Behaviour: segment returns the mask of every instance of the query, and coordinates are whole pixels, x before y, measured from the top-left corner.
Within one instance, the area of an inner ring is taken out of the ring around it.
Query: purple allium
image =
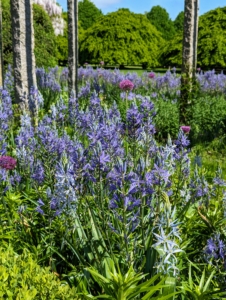
[[[119,84],[120,89],[123,90],[127,91],[132,90],[133,90],[134,86],[134,85],[130,80],[126,79],[124,80],[122,80]]]
[[[185,133],[189,133],[191,129],[191,127],[189,126],[182,126],[180,127],[183,132]]]
[[[15,168],[16,164],[16,160],[13,158],[9,156],[1,156],[0,159],[0,167],[7,170],[13,170]]]
[[[197,71],[200,72],[201,70],[200,66],[199,68],[198,66]]]
[[[104,61],[100,61],[100,65],[104,66],[102,65],[104,65]]]
[[[153,78],[155,78],[155,73],[154,72],[150,72],[148,75],[148,77],[152,79]]]

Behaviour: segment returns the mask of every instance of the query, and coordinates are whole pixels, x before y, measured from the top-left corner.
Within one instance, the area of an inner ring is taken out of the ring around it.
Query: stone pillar
[[[198,29],[198,18],[199,0],[185,0],[184,19],[184,26],[183,47],[183,52],[182,69],[182,73],[188,73],[190,77],[191,77],[196,68],[197,60],[197,51]]]
[[[32,5],[33,1],[31,0],[11,0],[11,12],[13,44],[13,64],[15,87],[15,101],[19,104],[21,109],[29,110],[29,100],[28,98],[31,86],[36,87],[35,61],[34,52],[34,38]]]
[[[68,89],[69,97],[71,96],[71,92],[74,92],[75,97],[77,98],[78,90],[78,0],[69,0],[67,1],[68,11],[68,67],[69,71],[68,82]]]
[[[195,80],[196,67],[197,61],[197,52],[198,30],[198,20],[199,0],[185,0],[184,17],[184,23],[183,46],[182,59],[181,82],[181,88],[180,111],[180,119],[181,123],[187,125],[188,119],[189,119],[187,114],[188,110],[188,106],[191,104],[189,98],[191,94],[193,85]]]

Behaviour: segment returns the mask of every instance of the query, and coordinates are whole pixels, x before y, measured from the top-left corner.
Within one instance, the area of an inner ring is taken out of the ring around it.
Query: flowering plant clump
[[[71,269],[79,282],[73,279],[73,284],[81,284],[86,295],[109,298],[106,292],[114,298],[120,287],[125,296],[128,291],[124,280],[131,269],[132,294],[128,299],[158,299],[191,299],[191,292],[195,292],[203,273],[209,285],[201,299],[210,299],[216,290],[225,291],[215,298],[220,300],[225,296],[226,266],[226,183],[224,171],[219,168],[215,174],[206,173],[202,166],[201,157],[189,149],[189,131],[197,119],[189,119],[187,123],[179,123],[180,78],[173,69],[164,75],[146,72],[140,76],[136,73],[123,74],[118,70],[108,71],[100,65],[95,71],[90,65],[78,69],[78,95],[71,93],[69,100],[67,91],[68,71],[65,67],[60,73],[58,68],[37,69],[37,89],[30,89],[29,108],[37,106],[37,124],[28,113],[22,114],[19,122],[16,110],[12,107],[11,95],[13,82],[10,69],[5,77],[4,89],[0,89],[0,185],[1,201],[0,206],[1,236],[16,236],[11,241],[17,249],[36,249],[44,267],[50,265],[51,271],[71,276]],[[218,93],[225,103],[226,75],[210,72],[197,74],[200,90],[207,95]],[[198,262],[194,284],[189,285],[188,259],[194,267]],[[116,278],[102,286],[95,278],[105,278],[109,269]],[[84,273],[85,269],[94,277],[90,281]],[[205,99],[196,97],[197,103],[204,104]],[[165,125],[168,116],[176,120]],[[175,297],[168,291],[178,288]],[[148,279],[136,276],[140,274],[147,274]],[[207,106],[213,103],[212,95],[208,100]],[[171,102],[177,109],[174,117]],[[9,148],[13,157],[7,156]],[[175,131],[170,132],[173,124]],[[156,277],[158,283],[152,283]],[[44,98],[39,97],[39,90]],[[168,135],[166,140],[163,131]],[[196,144],[193,138],[191,145]],[[120,282],[120,286],[113,283]]]
[[[155,73],[154,72],[150,72],[148,75],[148,77],[152,79],[153,78],[155,78]]]
[[[123,90],[127,91],[132,90],[133,90],[134,86],[134,85],[130,80],[126,79],[124,80],[122,80],[119,84],[120,89]]]
[[[16,160],[13,158],[9,156],[1,156],[0,159],[0,167],[7,170],[13,170],[15,168],[16,164]]]
[[[181,126],[181,130],[185,133],[189,133],[191,128],[190,126]]]

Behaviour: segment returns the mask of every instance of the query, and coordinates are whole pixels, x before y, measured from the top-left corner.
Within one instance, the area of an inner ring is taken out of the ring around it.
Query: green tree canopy
[[[203,15],[199,19],[198,44],[198,65],[202,67],[214,68],[219,66],[224,67],[226,66],[226,7],[222,7],[210,11]],[[181,65],[182,59],[182,47],[183,33],[176,35],[173,40],[168,42],[163,49],[161,55],[161,65]]]
[[[36,65],[39,66],[53,66],[57,65],[56,55],[57,53],[56,42],[56,38],[52,24],[51,18],[49,16],[41,6],[36,4],[33,4],[33,14],[34,24],[35,46],[35,51]]]
[[[35,39],[35,51],[36,65],[45,67],[50,66],[55,66],[57,63],[56,56],[57,52],[56,43],[56,36],[55,36],[51,20],[49,16],[45,11],[40,5],[34,4],[33,7],[34,31]],[[3,55],[4,65],[12,64],[13,61],[12,56],[12,42],[10,5],[10,0],[2,0],[3,37]]]
[[[81,25],[85,30],[89,28],[97,21],[99,17],[103,16],[102,11],[96,7],[94,3],[92,1],[88,0],[82,0],[78,2],[78,6],[79,20],[81,24]]]
[[[68,57],[68,16],[66,12],[63,12],[62,16],[64,20],[66,23],[64,30],[64,34],[63,35],[59,35],[56,37],[57,51],[57,57],[58,65],[64,65],[64,67],[67,63]]]
[[[65,27],[64,28],[64,34],[62,35],[58,35],[56,38],[57,51],[57,55],[56,58],[59,66],[65,66],[67,65],[68,57],[68,16],[67,12],[63,12],[62,15],[63,18],[66,23]],[[84,35],[84,30],[79,21],[78,25],[78,29],[79,41],[81,40],[83,35]]]
[[[158,59],[159,49],[163,44],[163,40],[160,33],[156,29],[147,19],[145,15],[132,13],[127,9],[121,9],[116,12],[110,13],[102,17],[89,29],[85,32],[80,44],[80,62],[83,63],[86,61],[90,63],[96,63],[102,60],[109,64],[113,64],[126,65],[131,64],[135,65],[142,64],[146,64],[150,66],[154,66],[158,65]]]
[[[212,10],[200,17],[199,26],[199,30],[198,35],[199,33],[198,44],[198,62],[200,66],[207,66],[212,67],[219,66],[226,67],[226,6],[218,9]]]
[[[182,10],[177,16],[173,22],[174,26],[176,32],[183,32],[184,22],[184,13]]]
[[[149,21],[156,27],[158,31],[162,33],[162,35],[165,40],[169,40],[173,38],[175,32],[174,25],[173,21],[170,18],[168,13],[165,9],[158,5],[157,6],[153,6],[149,12],[146,15]]]

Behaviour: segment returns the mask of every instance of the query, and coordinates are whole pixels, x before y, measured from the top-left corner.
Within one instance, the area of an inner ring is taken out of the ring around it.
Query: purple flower
[[[16,166],[16,160],[13,158],[9,156],[1,156],[0,159],[0,167],[7,170],[13,170]]]
[[[148,75],[149,79],[150,77],[151,79],[155,77],[155,73],[154,72],[150,72]]]
[[[104,61],[100,61],[100,65],[103,66],[104,65]]]
[[[45,175],[44,173],[45,171],[43,167],[43,166],[40,161],[38,161],[34,169],[34,171],[32,175],[31,174],[31,178],[35,180],[38,184],[42,184],[43,180],[44,182]]]
[[[182,126],[180,127],[183,132],[185,133],[189,133],[191,128],[190,126]]]
[[[39,205],[35,210],[42,215],[44,215],[44,212],[40,207]]]
[[[128,91],[133,89],[134,87],[134,85],[130,80],[126,79],[124,80],[122,80],[119,84],[120,89],[123,90]]]

